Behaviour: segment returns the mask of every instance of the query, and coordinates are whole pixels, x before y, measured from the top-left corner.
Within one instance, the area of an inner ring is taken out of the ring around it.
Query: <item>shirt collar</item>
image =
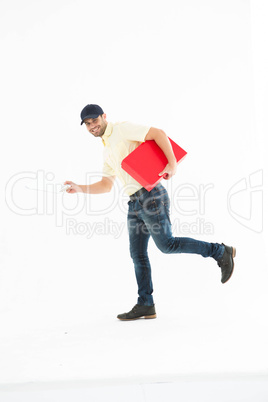
[[[109,137],[112,133],[113,129],[113,125],[112,123],[108,123],[105,131],[102,137],[102,141],[104,145],[104,147],[107,143],[108,136]]]

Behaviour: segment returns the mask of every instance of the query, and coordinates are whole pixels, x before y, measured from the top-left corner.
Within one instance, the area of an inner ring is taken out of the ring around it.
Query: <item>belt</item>
[[[141,189],[134,193],[135,194],[130,195],[130,200],[133,201],[134,201],[140,197],[143,193],[147,191],[143,186]]]

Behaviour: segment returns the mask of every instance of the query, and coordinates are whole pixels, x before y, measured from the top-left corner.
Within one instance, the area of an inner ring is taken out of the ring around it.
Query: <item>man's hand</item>
[[[177,166],[176,162],[175,164],[168,163],[163,171],[159,173],[159,176],[163,176],[164,179],[168,180],[173,176],[176,174]]]
[[[107,177],[103,176],[101,180],[95,183],[88,185],[78,185],[74,183],[71,181],[65,181],[65,185],[67,184],[71,186],[66,190],[66,192],[71,193],[79,193],[77,192],[92,194],[100,194],[110,192],[113,186],[116,176],[111,176]]]
[[[68,193],[74,193],[83,192],[81,187],[80,186],[76,184],[71,181],[65,181],[64,184],[65,185],[67,184],[71,186],[65,191]]]

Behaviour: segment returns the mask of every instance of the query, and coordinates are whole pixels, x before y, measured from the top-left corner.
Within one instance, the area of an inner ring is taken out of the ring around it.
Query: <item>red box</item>
[[[122,160],[121,167],[137,181],[148,191],[151,191],[162,179],[164,175],[159,176],[159,172],[163,171],[168,162],[167,158],[161,149],[154,140],[147,140],[139,146],[125,158]],[[184,150],[177,144],[169,138],[174,153],[178,163],[186,156],[187,152]]]

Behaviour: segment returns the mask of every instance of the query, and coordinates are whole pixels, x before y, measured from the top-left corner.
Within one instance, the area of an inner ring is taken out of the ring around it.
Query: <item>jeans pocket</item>
[[[161,202],[162,212],[168,220],[171,225],[170,214],[170,200],[167,193],[161,198]]]
[[[154,197],[150,194],[145,194],[144,196],[142,195],[138,200],[138,202],[142,209],[144,213],[148,216],[152,216],[157,214],[157,210],[158,208],[157,203]]]

